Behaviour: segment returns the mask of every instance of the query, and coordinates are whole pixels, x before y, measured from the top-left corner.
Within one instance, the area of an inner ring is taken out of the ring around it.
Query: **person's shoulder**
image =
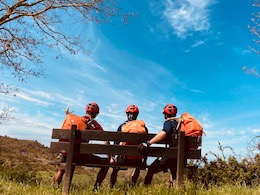
[[[95,130],[103,130],[102,126],[94,119],[91,123],[95,125]]]
[[[124,122],[118,126],[117,131],[120,132],[122,131],[122,126],[126,124],[128,121],[126,121]]]
[[[166,120],[165,119],[164,124],[171,124],[172,122],[172,120]]]
[[[128,123],[130,121],[126,121],[124,122],[117,127],[120,128],[124,125]]]
[[[93,123],[97,124],[101,126],[99,122],[97,120],[93,119],[92,122]]]
[[[175,120],[165,120],[163,124],[164,128],[166,126],[172,127],[170,126],[176,126],[178,122]]]
[[[128,123],[129,122],[131,121],[125,121],[119,126],[122,126]]]

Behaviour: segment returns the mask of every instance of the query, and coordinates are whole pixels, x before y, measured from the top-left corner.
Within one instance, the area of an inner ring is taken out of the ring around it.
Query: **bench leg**
[[[185,164],[185,136],[184,132],[180,132],[179,135],[178,146],[177,163],[177,172],[176,185],[177,189],[179,186],[180,188],[183,183],[184,166]]]
[[[73,164],[69,170],[66,170],[64,179],[62,191],[62,195],[67,195],[69,194],[69,190],[71,185],[71,183],[73,176],[75,168],[75,164],[74,166]]]
[[[67,157],[66,161],[65,174],[64,182],[62,190],[62,195],[67,195],[69,192],[70,187],[75,167],[75,165],[73,165],[73,160],[75,149],[75,139],[76,135],[77,127],[76,125],[72,125],[72,127],[71,132],[69,145]]]

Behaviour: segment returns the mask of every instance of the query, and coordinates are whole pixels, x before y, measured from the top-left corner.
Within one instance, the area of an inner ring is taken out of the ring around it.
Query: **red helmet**
[[[162,112],[163,114],[172,115],[176,115],[177,113],[177,107],[175,105],[171,104],[167,104],[164,108]]]
[[[99,112],[99,106],[96,104],[98,103],[92,102],[86,105],[86,112],[88,112],[92,115],[97,115]]]
[[[126,110],[126,113],[137,113],[138,115],[139,111],[139,110],[137,106],[135,105],[129,105]]]

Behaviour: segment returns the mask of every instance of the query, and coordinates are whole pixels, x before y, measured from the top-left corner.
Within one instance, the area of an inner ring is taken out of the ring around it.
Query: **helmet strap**
[[[127,113],[127,117],[128,121],[136,120],[138,115],[137,113]]]
[[[97,114],[93,114],[89,112],[86,112],[86,116],[87,114],[91,120],[92,121],[96,118]]]

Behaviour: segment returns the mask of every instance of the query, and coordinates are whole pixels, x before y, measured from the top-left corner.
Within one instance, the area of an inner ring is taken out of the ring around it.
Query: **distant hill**
[[[45,171],[51,171],[56,170],[54,166],[48,164],[50,160],[51,162],[54,158],[53,154],[50,153],[49,148],[36,141],[26,140],[21,140],[4,136],[0,136],[0,166],[17,167],[23,167],[28,170]]]
[[[18,170],[42,171],[53,172],[57,171],[57,166],[50,165],[49,162],[57,160],[55,155],[51,153],[49,148],[36,141],[28,140],[23,140],[9,137],[5,136],[0,136],[0,167],[19,168]],[[98,169],[94,168],[84,167],[76,167],[75,173],[82,173],[92,175],[96,173]]]

